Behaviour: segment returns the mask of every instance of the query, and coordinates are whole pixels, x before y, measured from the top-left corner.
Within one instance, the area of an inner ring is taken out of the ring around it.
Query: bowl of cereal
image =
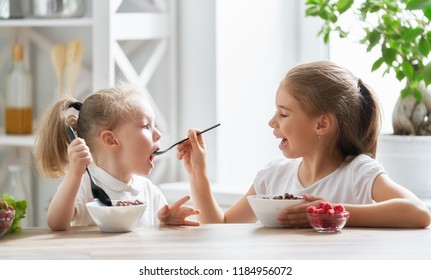
[[[142,202],[137,200],[133,201],[117,200],[112,200],[112,206],[108,206],[101,204],[96,198],[96,200],[86,203],[86,206],[93,220],[102,232],[128,232],[133,230],[139,222],[144,213],[147,205]]]
[[[321,202],[316,206],[309,206],[307,209],[307,214],[310,224],[314,229],[315,231],[325,233],[335,233],[340,232],[345,225],[350,216],[350,213],[344,209],[344,206],[340,204],[333,205],[328,202]]]
[[[303,203],[304,198],[287,193],[283,195],[253,195],[247,196],[248,201],[255,215],[262,225],[266,227],[286,227],[286,225],[280,224],[277,217],[282,210],[288,207],[294,206]]]

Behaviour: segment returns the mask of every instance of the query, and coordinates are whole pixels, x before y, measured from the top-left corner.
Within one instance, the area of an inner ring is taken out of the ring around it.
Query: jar
[[[3,19],[9,19],[22,18],[23,16],[23,12],[21,0],[0,0],[0,18]]]
[[[32,0],[32,12],[33,16],[41,18],[63,18],[80,17],[84,16],[86,8],[85,6],[86,4],[84,0]]]
[[[6,80],[6,91],[5,114],[5,122],[6,134],[32,134],[32,123],[33,119],[32,114],[32,84],[30,72],[25,67],[23,59],[24,59],[24,47],[20,44],[15,44],[12,51],[13,65],[11,70],[8,74]]]

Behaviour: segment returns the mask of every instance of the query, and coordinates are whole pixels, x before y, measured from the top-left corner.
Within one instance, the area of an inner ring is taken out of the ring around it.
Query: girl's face
[[[315,129],[317,127],[318,119],[308,116],[297,99],[294,98],[286,85],[281,84],[276,95],[276,112],[269,122],[269,126],[273,129],[273,133],[276,137],[281,139],[279,146],[285,157],[292,158],[302,157],[312,153],[318,138]]]
[[[154,167],[154,157],[153,153],[159,149],[159,139],[161,138],[161,134],[155,126],[154,123],[154,113],[150,105],[143,98],[137,98],[134,102],[134,111],[130,113],[128,117],[120,122],[113,131],[115,134],[118,141],[119,141],[118,157],[119,168],[122,168],[125,173],[133,173],[145,176],[149,175]]]

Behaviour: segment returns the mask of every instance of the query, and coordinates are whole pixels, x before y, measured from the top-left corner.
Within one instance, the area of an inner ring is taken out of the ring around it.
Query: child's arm
[[[172,206],[166,205],[159,210],[158,215],[159,220],[163,223],[167,225],[176,225],[197,226],[201,224],[195,221],[187,220],[186,218],[192,215],[196,215],[200,213],[200,211],[196,209],[182,205],[190,199],[189,195],[177,200]]]
[[[189,140],[181,144],[177,148],[177,158],[183,161],[184,166],[189,178],[194,206],[202,212],[198,217],[199,221],[206,223],[224,223],[224,213],[216,201],[211,191],[209,180],[207,174],[205,152],[205,144],[202,135],[197,136],[195,131],[191,130],[188,134]]]
[[[411,192],[399,185],[395,183],[385,174],[381,174],[374,181],[372,192],[373,199],[376,203],[360,205],[344,204],[345,209],[350,212],[350,217],[346,224],[349,226],[376,227],[418,228],[423,228],[429,226],[431,221],[430,213],[425,204]],[[306,208],[311,205],[315,206],[323,199],[315,197],[303,196],[308,201],[303,204],[285,209],[283,213],[278,217],[281,223],[293,226],[305,227],[309,225],[306,212]]]
[[[75,214],[75,201],[86,166],[91,162],[91,155],[88,148],[83,139],[79,138],[73,140],[68,147],[69,164],[69,168],[63,180],[59,186],[50,203],[48,209],[48,215],[47,219],[48,225],[52,230],[66,230],[69,226]]]
[[[255,194],[253,185],[245,196],[225,213],[222,210],[215,199],[212,193],[206,169],[205,144],[202,135],[197,136],[195,131],[190,131],[188,136],[190,140],[178,146],[178,159],[182,160],[189,177],[193,201],[196,208],[200,209],[201,213],[197,218],[203,223],[216,223],[255,222],[256,218],[251,209],[247,200],[247,195]]]
[[[389,227],[423,228],[429,226],[431,219],[429,211],[424,203],[418,197],[408,190],[395,183],[385,174],[380,174],[374,182],[372,193],[373,199],[376,203],[368,205],[346,205],[345,207],[351,214],[347,225],[352,226]]]

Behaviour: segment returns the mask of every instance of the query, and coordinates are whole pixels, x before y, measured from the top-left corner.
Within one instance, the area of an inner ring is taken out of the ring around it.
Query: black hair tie
[[[81,111],[80,110],[82,106],[82,103],[78,101],[74,102],[76,103],[73,103],[72,107],[76,109],[77,111]]]

